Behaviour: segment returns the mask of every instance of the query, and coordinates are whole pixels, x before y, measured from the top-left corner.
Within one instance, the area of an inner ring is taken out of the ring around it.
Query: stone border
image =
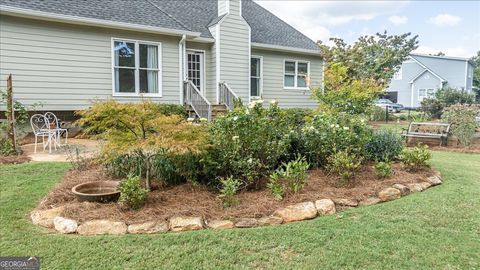
[[[297,203],[275,211],[273,215],[260,218],[239,218],[234,221],[228,220],[205,220],[201,217],[185,217],[177,216],[173,217],[168,221],[153,221],[142,223],[128,225],[124,222],[120,222],[107,220],[95,220],[87,221],[79,225],[75,220],[65,218],[61,216],[64,208],[60,207],[46,210],[36,210],[31,213],[31,219],[34,224],[48,228],[53,228],[58,232],[63,234],[98,235],[109,234],[116,235],[129,233],[130,234],[143,234],[164,233],[170,231],[176,232],[209,229],[249,228],[263,226],[283,224],[293,222],[311,219],[321,216],[336,214],[337,210],[336,207],[349,208],[380,203],[398,199],[409,194],[423,191],[431,187],[442,184],[441,175],[436,171],[434,175],[429,177],[423,182],[405,185],[398,184],[385,188],[379,192],[376,197],[371,197],[359,202],[349,199],[323,199],[312,202]]]

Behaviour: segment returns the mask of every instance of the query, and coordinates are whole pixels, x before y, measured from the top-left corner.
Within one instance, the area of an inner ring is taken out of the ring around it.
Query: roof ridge
[[[174,17],[168,13],[163,10],[157,5],[150,0],[144,0],[146,1],[150,4],[156,8],[161,12],[176,22],[187,30],[189,31],[193,31],[192,30],[179,20]]]

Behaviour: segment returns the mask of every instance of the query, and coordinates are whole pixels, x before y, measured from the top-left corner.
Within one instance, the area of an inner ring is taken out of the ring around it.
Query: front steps
[[[226,114],[228,110],[226,106],[227,105],[219,104],[212,104],[212,115],[211,113],[212,119],[210,120],[214,121],[217,116]],[[197,119],[198,117],[195,112],[190,105],[185,105],[185,108],[188,114],[188,117]]]

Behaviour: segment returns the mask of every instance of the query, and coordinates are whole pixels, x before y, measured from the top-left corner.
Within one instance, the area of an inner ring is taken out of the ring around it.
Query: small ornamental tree
[[[135,154],[145,161],[146,175],[146,188],[150,190],[150,182],[149,175],[151,158],[157,154],[160,150],[165,149],[172,152],[182,153],[192,151],[201,151],[206,143],[206,136],[203,125],[197,125],[187,122],[182,116],[175,114],[167,115],[161,106],[148,100],[143,100],[138,103],[120,103],[116,101],[111,100],[103,102],[97,102],[88,110],[80,111],[76,113],[82,118],[77,122],[84,127],[86,133],[95,134],[106,141],[102,148],[101,160],[105,162],[111,161],[122,155]]]

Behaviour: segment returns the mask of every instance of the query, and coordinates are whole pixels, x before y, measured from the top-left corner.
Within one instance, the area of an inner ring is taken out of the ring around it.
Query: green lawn
[[[201,231],[186,233],[172,233],[157,235],[140,235],[81,237],[74,235],[55,235],[33,225],[27,220],[27,214],[61,177],[69,165],[57,163],[36,163],[17,165],[0,166],[1,209],[0,244],[0,256],[13,255],[21,256],[36,255],[41,257],[42,269],[151,269],[155,268],[170,269],[190,269],[195,268],[220,269],[266,268],[289,269],[480,269],[480,155],[440,152],[434,152],[433,165],[443,173],[444,184],[422,193],[418,193],[389,203],[353,209],[336,215],[298,223],[273,227],[219,231]]]

